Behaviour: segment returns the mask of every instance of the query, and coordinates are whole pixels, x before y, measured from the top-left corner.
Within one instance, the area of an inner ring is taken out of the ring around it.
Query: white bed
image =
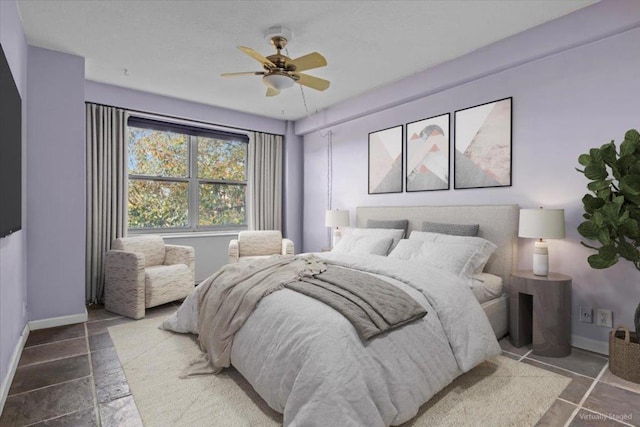
[[[501,354],[495,335],[506,326],[506,312],[498,308],[507,301],[490,300],[483,311],[466,282],[452,273],[427,266],[377,255],[366,257],[329,253],[318,254],[328,262],[378,276],[407,293],[427,311],[427,316],[364,342],[346,318],[321,302],[288,289],[279,290],[264,297],[235,335],[229,360],[272,408],[284,414],[284,426],[378,426],[399,425],[415,416],[420,406],[457,377],[487,359]],[[517,211],[515,206],[483,207],[462,207],[396,208],[358,208],[358,225],[365,225],[368,218],[410,220],[410,230],[419,229],[423,220],[464,223],[472,221],[480,224],[482,236],[499,246],[485,270],[508,280],[514,258]],[[185,301],[176,314],[163,323],[164,327],[177,332],[198,332],[199,287]]]
[[[508,334],[508,294],[510,274],[517,269],[517,252],[518,244],[517,237],[519,210],[519,205],[466,205],[464,206],[417,206],[357,207],[356,212],[357,227],[366,227],[368,219],[377,220],[390,220],[407,219],[409,223],[407,237],[413,231],[420,231],[424,221],[452,224],[480,224],[478,236],[493,242],[498,247],[486,266],[484,271],[502,278],[504,290],[503,294],[491,300],[480,303],[498,339]]]

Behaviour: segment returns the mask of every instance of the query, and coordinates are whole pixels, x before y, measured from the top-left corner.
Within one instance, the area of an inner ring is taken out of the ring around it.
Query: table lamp
[[[350,222],[349,211],[345,210],[327,210],[325,217],[325,226],[334,228],[332,236],[332,248],[337,244],[341,237],[341,233],[339,229],[340,226],[349,226]]]
[[[547,244],[543,239],[557,238],[565,238],[565,232],[564,209],[543,209],[542,207],[538,209],[520,209],[518,237],[529,238],[534,238],[538,239],[535,243],[533,257],[533,274],[539,276],[547,276],[549,271],[548,252]]]

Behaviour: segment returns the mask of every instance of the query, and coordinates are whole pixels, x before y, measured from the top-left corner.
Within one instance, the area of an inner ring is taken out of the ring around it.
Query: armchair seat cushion
[[[191,269],[185,264],[176,264],[172,265],[158,265],[145,268],[145,307],[148,308],[186,297],[193,289],[194,285]]]
[[[261,230],[259,231],[242,231],[238,234],[238,238],[230,241],[228,250],[229,262],[232,263],[247,259],[263,258],[268,256],[277,255],[294,255],[294,244],[290,239],[282,238],[281,232],[277,230]]]

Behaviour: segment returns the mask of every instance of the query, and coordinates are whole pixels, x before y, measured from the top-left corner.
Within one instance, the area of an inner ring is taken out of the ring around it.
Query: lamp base
[[[340,230],[336,227],[333,231],[332,236],[332,248],[336,247],[335,246],[340,240],[342,236],[342,234]]]
[[[548,252],[548,247],[546,242],[540,240],[535,242],[533,257],[533,274],[537,276],[547,276],[549,271]]]

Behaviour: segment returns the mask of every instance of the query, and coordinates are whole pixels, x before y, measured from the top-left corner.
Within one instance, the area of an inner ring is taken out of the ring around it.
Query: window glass
[[[204,137],[197,137],[198,157],[198,178],[205,178],[215,180],[240,181],[245,181],[247,150],[247,144],[239,141],[230,141]]]
[[[130,229],[188,227],[188,182],[157,181],[138,179],[130,179],[129,184],[128,194],[129,207],[128,220]]]
[[[199,196],[199,225],[239,225],[245,223],[245,216],[246,186],[241,185],[200,183]]]
[[[154,231],[189,230],[193,231],[225,228],[246,229],[246,192],[248,139],[245,135],[214,131],[197,127],[168,123],[132,116],[128,123],[128,165],[129,169],[128,202],[129,229]]]
[[[132,127],[129,127],[128,150],[128,166],[130,175],[162,176],[169,177],[188,177],[189,152],[188,145],[188,135],[166,131],[162,131]]]

